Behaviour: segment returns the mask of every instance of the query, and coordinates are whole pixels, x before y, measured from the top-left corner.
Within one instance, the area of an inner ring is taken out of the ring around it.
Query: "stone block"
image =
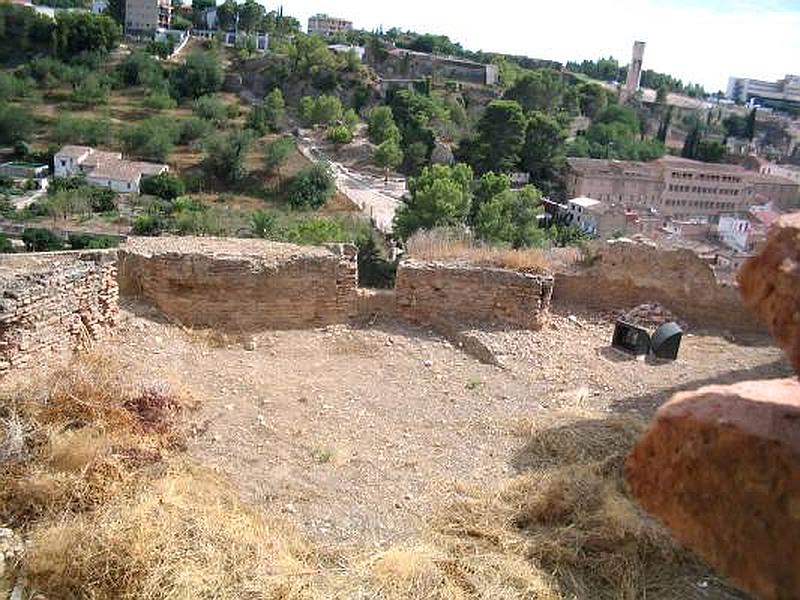
[[[663,521],[680,541],[694,550],[714,568],[757,597],[769,600],[800,598],[800,381],[789,379],[740,383],[729,386],[709,386],[693,392],[679,393],[659,410],[653,424],[635,447],[626,464],[626,478],[632,492],[643,508]]]
[[[742,296],[746,304],[766,322],[773,336],[787,353],[796,371],[800,374],[800,212],[782,216],[772,227],[766,245],[760,253],[743,265],[738,277]]]

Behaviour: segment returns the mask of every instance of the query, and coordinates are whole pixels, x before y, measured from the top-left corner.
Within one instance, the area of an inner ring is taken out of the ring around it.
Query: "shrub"
[[[329,169],[321,164],[315,164],[304,169],[294,177],[290,185],[288,200],[292,207],[298,209],[315,209],[321,207],[333,194],[335,190],[335,181]]]
[[[30,228],[24,230],[22,236],[22,240],[25,245],[27,251],[32,252],[57,251],[63,249],[63,243],[61,238],[53,232],[47,229],[39,228]]]
[[[185,192],[185,187],[180,178],[176,175],[166,172],[155,176],[144,177],[141,182],[141,193],[146,194],[153,195],[165,200],[171,200],[183,195]]]
[[[119,242],[116,238],[109,236],[86,234],[69,234],[68,239],[68,243],[72,249],[105,249],[117,247]]]
[[[198,116],[212,123],[217,126],[221,126],[227,121],[228,117],[227,109],[224,103],[217,98],[208,95],[199,98],[193,102],[192,107],[194,113]]]
[[[163,216],[159,214],[144,214],[136,217],[132,225],[132,234],[143,236],[157,236],[161,234],[165,227]]]
[[[95,146],[109,143],[112,136],[112,128],[110,120],[77,117],[67,114],[61,114],[57,120],[52,135],[55,142],[59,144],[82,144]]]
[[[143,104],[145,107],[159,110],[167,110],[177,108],[177,101],[168,94],[164,92],[152,92],[144,99]]]
[[[0,234],[0,253],[11,253],[15,252],[13,244],[9,238],[4,234]]]
[[[165,161],[173,149],[173,144],[177,141],[179,132],[174,120],[166,117],[150,117],[150,118],[130,126],[123,131],[121,136],[124,148],[127,153],[133,154],[149,160]]]
[[[28,110],[12,105],[0,105],[0,145],[12,145],[19,141],[29,141],[32,139],[34,127],[34,120],[32,115]]]
[[[344,125],[336,125],[329,128],[327,132],[327,139],[337,145],[343,145],[351,143],[353,139],[353,135],[350,129]]]
[[[116,203],[115,205],[116,194],[112,189],[105,188],[86,187],[85,191],[88,198],[91,211],[97,213],[104,213],[116,210]]]
[[[280,178],[280,170],[282,166],[288,159],[291,153],[295,148],[295,143],[293,139],[288,137],[281,137],[272,141],[266,146],[265,153],[265,165],[269,173],[278,175]]]
[[[387,106],[379,106],[374,108],[369,112],[368,119],[368,135],[371,142],[377,145],[379,145],[391,139],[397,141],[400,139],[400,131],[395,123],[391,107]]]
[[[198,117],[192,116],[180,121],[179,128],[179,143],[186,144],[207,137],[211,132],[212,128],[211,124],[207,121]]]
[[[110,90],[108,83],[102,80],[96,74],[89,74],[80,81],[75,87],[70,97],[70,101],[83,106],[102,104],[107,103]]]
[[[221,88],[224,78],[224,73],[220,62],[215,53],[204,51],[195,51],[188,56],[185,62],[181,64],[174,73],[173,82],[178,94],[183,97],[197,98],[217,91]]]
[[[238,181],[246,175],[245,162],[246,155],[255,139],[250,130],[235,130],[228,133],[214,136],[207,140],[205,148],[206,155],[205,164],[209,171],[220,180],[230,183]]]

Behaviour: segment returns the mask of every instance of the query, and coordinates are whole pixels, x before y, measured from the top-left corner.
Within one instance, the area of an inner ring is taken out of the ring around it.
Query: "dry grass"
[[[545,252],[532,248],[515,250],[484,245],[476,241],[466,231],[438,228],[430,231],[420,231],[411,236],[405,244],[408,257],[423,261],[462,261],[473,265],[505,268],[525,272],[537,273],[548,271],[550,266]]]
[[[243,504],[229,484],[212,472],[179,462],[171,465],[95,511],[41,526],[33,532],[25,569],[31,584],[49,598],[139,599],[144,600],[161,598],[180,599],[301,598],[310,597],[311,551],[289,527],[267,519],[256,510]]]

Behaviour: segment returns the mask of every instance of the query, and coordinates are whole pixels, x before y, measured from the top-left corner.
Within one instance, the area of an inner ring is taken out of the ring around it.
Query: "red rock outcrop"
[[[800,213],[782,216],[773,226],[766,245],[760,254],[747,262],[742,268],[739,274],[740,290],[745,303],[767,323],[772,334],[788,354],[797,372],[800,373]]]
[[[697,391],[678,394],[658,411],[654,424],[639,442],[626,462],[626,477],[632,492],[644,508],[664,522],[681,542],[693,549],[710,564],[745,589],[763,599],[800,598],[800,381],[789,379],[740,383],[730,386],[710,386]]]

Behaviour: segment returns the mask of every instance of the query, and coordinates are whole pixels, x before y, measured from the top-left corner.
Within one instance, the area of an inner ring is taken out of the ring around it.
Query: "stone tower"
[[[631,62],[628,69],[626,81],[621,91],[620,98],[621,102],[625,102],[633,96],[639,88],[641,77],[643,58],[645,46],[645,42],[635,41],[633,48],[633,53]]]

